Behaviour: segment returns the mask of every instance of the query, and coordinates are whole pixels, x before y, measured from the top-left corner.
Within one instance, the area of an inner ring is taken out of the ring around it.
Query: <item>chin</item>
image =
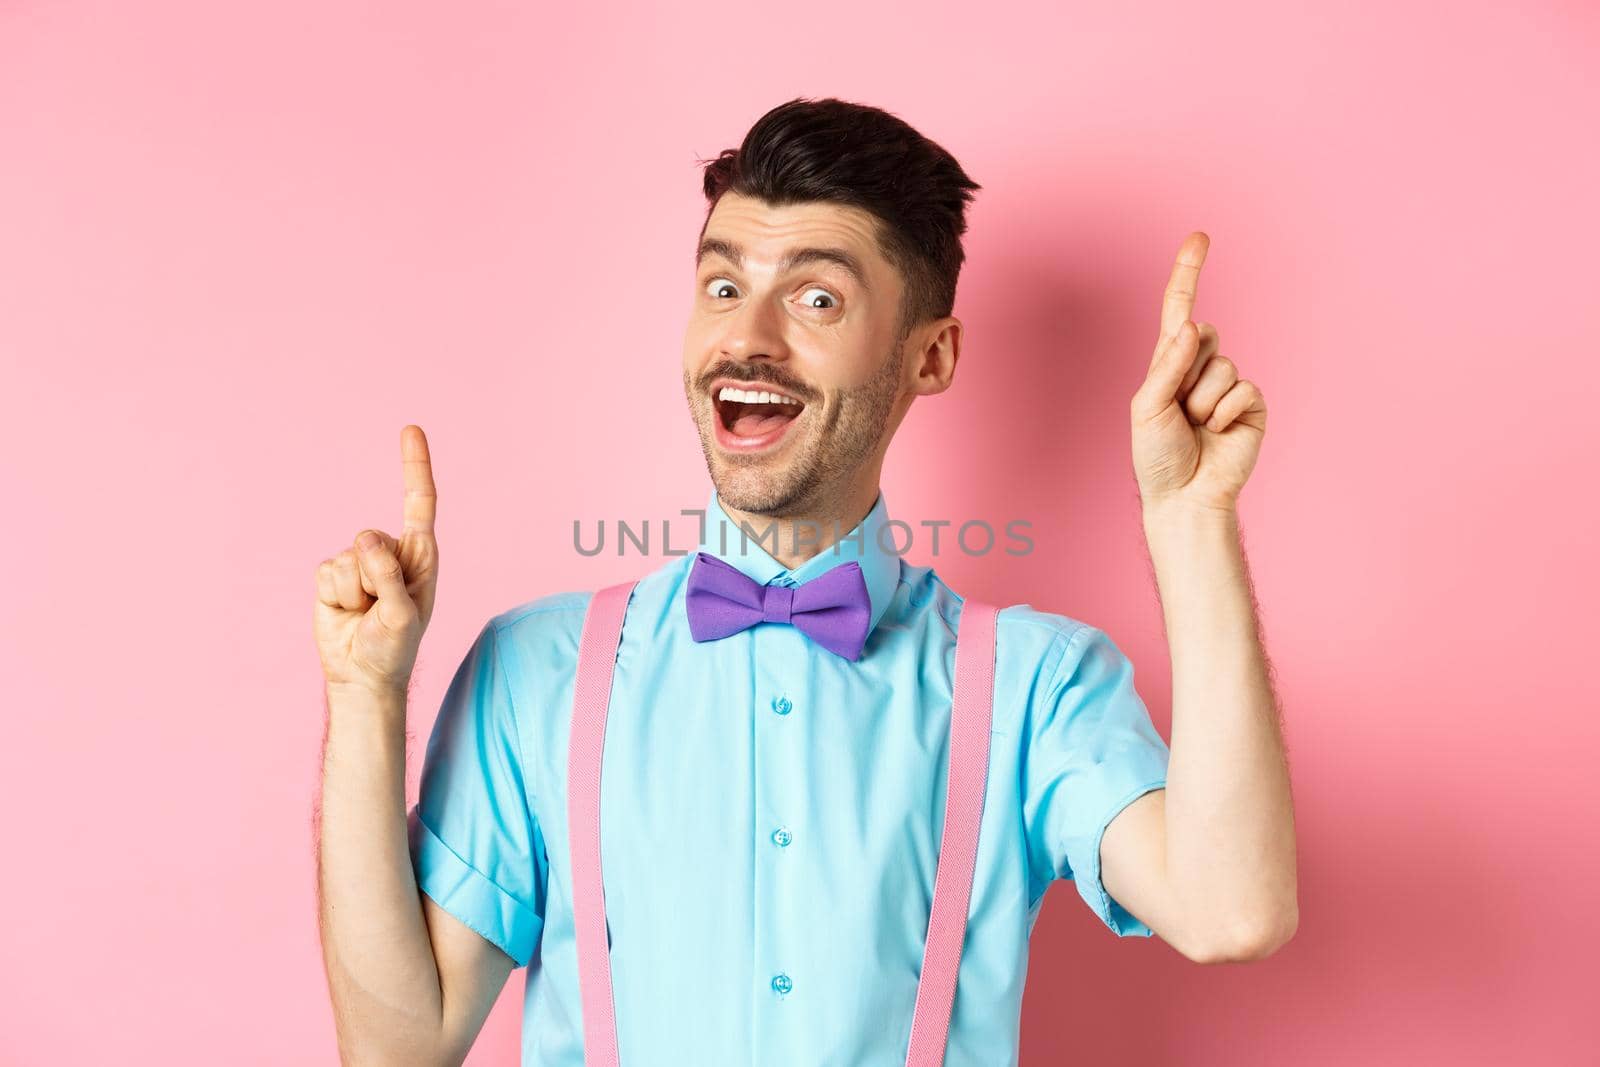
[[[765,472],[713,462],[711,469],[712,480],[719,500],[725,506],[749,513],[760,514],[771,511],[783,504],[787,495],[781,482]]]

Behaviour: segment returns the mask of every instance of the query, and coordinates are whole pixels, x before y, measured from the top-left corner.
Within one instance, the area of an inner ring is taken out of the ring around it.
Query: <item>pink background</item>
[[[0,1060],[8,1064],[334,1064],[334,1038],[316,931],[310,828],[324,707],[310,624],[314,567],[368,525],[399,526],[399,428],[413,420],[429,432],[441,496],[442,594],[414,686],[411,783],[448,677],[486,617],[549,591],[600,586],[660,562],[573,554],[571,519],[663,517],[703,503],[709,486],[678,383],[693,238],[703,212],[696,159],[733,145],[764,110],[795,95],[835,95],[888,107],[951,149],[980,183],[957,306],[969,333],[956,389],[916,406],[892,452],[883,487],[898,516],[1032,520],[1037,554],[932,560],[957,590],[1068,613],[1107,629],[1130,655],[1159,728],[1170,731],[1168,665],[1130,470],[1126,402],[1144,374],[1171,256],[1191,228],[1212,236],[1196,312],[1269,402],[1265,452],[1241,502],[1246,544],[1287,717],[1301,838],[1301,928],[1291,945],[1260,964],[1199,967],[1160,943],[1111,938],[1064,883],[1054,886],[1037,929],[1023,1018],[1024,1064],[1415,1064],[1596,1062],[1592,990],[1600,880],[1592,773],[1595,740],[1597,273],[1596,18],[1590,5],[1145,5],[681,6],[621,11],[470,5],[12,3],[0,7],[0,302],[7,579],[1,606],[5,706]],[[516,972],[468,1062],[514,1063],[524,972]]]

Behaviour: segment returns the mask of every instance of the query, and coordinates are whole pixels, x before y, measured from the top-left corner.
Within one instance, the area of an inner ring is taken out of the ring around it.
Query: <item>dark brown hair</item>
[[[971,180],[951,154],[899,118],[879,108],[828,98],[817,100],[797,98],[767,111],[749,130],[739,148],[725,150],[704,165],[704,191],[708,201],[707,222],[721,196],[730,191],[762,200],[774,206],[807,201],[829,201],[861,208],[877,218],[879,249],[905,280],[905,296],[900,309],[900,337],[904,337],[914,325],[952,313],[958,272],[965,258],[960,236],[966,231],[965,209],[980,186]]]

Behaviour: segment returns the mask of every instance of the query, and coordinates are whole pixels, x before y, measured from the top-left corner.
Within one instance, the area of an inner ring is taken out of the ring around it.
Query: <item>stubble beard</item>
[[[899,340],[877,374],[863,386],[845,393],[824,424],[811,426],[809,440],[792,442],[789,447],[794,454],[787,462],[769,470],[774,461],[766,457],[722,454],[716,446],[714,421],[719,417],[713,403],[696,394],[688,371],[684,376],[685,392],[719,502],[743,512],[776,518],[813,515],[837,510],[850,479],[877,450],[893,410],[903,366],[905,339]],[[809,410],[800,417],[810,419],[816,416]]]

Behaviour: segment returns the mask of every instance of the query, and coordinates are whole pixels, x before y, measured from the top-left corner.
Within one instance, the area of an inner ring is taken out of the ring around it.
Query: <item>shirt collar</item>
[[[752,521],[749,534],[722,509],[714,488],[707,506],[699,550],[723,560],[761,584],[799,585],[851,560],[860,566],[868,593],[871,611],[868,633],[873,631],[891,603],[899,585],[900,557],[882,547],[894,539],[879,537],[888,521],[885,499],[881,490],[867,516],[847,534],[794,569],[787,568],[767,551],[758,537],[766,536],[765,544],[772,545],[777,534],[769,531],[764,520]],[[824,528],[820,533],[823,538],[833,531]]]

